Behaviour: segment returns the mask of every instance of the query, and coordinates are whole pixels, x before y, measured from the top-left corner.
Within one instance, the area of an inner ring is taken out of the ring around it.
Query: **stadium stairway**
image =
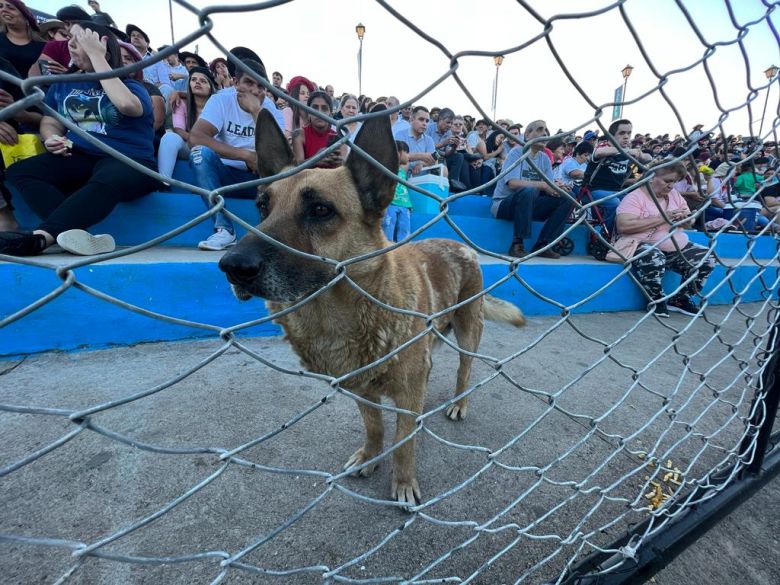
[[[210,218],[144,251],[77,267],[72,270],[79,284],[89,288],[65,287],[58,271],[85,258],[54,252],[21,263],[0,261],[0,321],[23,311],[30,312],[0,328],[0,358],[53,350],[92,349],[145,342],[216,337],[222,329],[254,320],[254,324],[239,333],[243,336],[279,335],[281,329],[269,321],[262,301],[237,302],[216,264],[222,253],[197,251],[196,244],[212,232]],[[486,287],[499,283],[490,293],[519,305],[528,316],[589,312],[644,310],[647,301],[622,266],[594,260],[585,252],[589,234],[585,226],[574,227],[568,235],[574,244],[573,253],[558,260],[526,258],[511,275],[508,261],[490,254],[504,254],[511,240],[511,224],[491,218],[489,197],[469,195],[453,200],[447,209],[449,220],[478,248]],[[690,232],[691,239],[713,248],[720,262],[704,290],[713,304],[763,300],[775,286],[778,277],[777,240],[769,236],[752,237],[741,234],[723,234],[713,242],[704,233]],[[120,248],[143,244],[193,220],[206,211],[199,196],[176,189],[119,205],[109,218],[91,229],[91,233],[111,233]],[[414,211],[411,224],[415,230],[433,221],[416,239],[438,237],[463,240],[443,216],[435,221],[440,204],[427,196],[413,192]],[[227,209],[254,225],[258,215],[252,200],[227,199]],[[33,227],[37,220],[19,197],[15,197],[16,215],[24,227]],[[189,183],[192,177],[185,163],[178,163],[175,178]],[[88,289],[132,306],[132,311],[91,294]],[[666,290],[671,290],[680,277],[667,274]],[[54,298],[31,309],[32,305],[47,295]],[[154,314],[171,316],[175,321],[158,320]]]

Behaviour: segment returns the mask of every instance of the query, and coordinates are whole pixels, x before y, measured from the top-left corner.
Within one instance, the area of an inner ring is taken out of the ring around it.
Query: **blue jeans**
[[[387,209],[384,217],[382,221],[382,228],[388,240],[395,242],[400,241],[408,236],[411,230],[410,214],[411,210],[409,208],[396,206],[391,204]]]
[[[590,192],[594,201],[599,201],[604,222],[610,234],[614,233],[615,222],[616,218],[616,210],[623,197],[614,197],[616,191],[596,190]]]
[[[194,172],[196,185],[208,191],[213,191],[221,187],[248,181],[258,178],[255,174],[247,170],[239,169],[225,165],[217,153],[205,146],[197,145],[191,149],[189,157],[190,166]],[[222,212],[218,212],[213,217],[215,230],[222,228],[234,234],[234,227],[232,221]],[[256,188],[248,188],[228,193],[231,197],[254,199],[256,192]],[[206,195],[200,195],[208,210],[212,208]]]

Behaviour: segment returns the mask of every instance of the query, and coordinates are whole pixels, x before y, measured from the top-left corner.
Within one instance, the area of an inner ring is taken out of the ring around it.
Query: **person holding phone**
[[[338,140],[338,135],[326,119],[313,115],[308,116],[309,123],[294,133],[293,138],[293,151],[295,163],[298,164],[313,157],[321,151],[334,143]],[[328,94],[322,91],[315,91],[310,94],[306,104],[316,111],[321,112],[323,116],[331,116],[332,103]],[[318,168],[334,168],[343,164],[346,147],[343,145],[314,165]]]
[[[691,226],[688,220],[691,213],[685,199],[673,186],[688,173],[683,163],[677,162],[662,168],[650,167],[647,172],[653,174],[649,183],[628,193],[616,208],[616,225],[619,236],[632,238],[639,242],[633,255],[632,268],[637,281],[643,289],[650,302],[648,309],[658,317],[669,318],[669,310],[691,316],[697,316],[700,310],[693,298],[701,293],[707,278],[714,268],[714,257],[706,247],[691,242],[682,228]],[[683,283],[669,300],[665,301],[662,280],[667,269],[680,274]]]

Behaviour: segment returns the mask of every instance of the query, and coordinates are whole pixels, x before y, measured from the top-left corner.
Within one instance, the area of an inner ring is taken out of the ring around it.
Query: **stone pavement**
[[[436,409],[449,397],[457,364],[456,352],[444,345],[435,352],[423,429],[418,436],[418,474],[427,506],[418,514],[407,514],[386,503],[390,487],[390,465],[384,461],[371,478],[330,480],[362,440],[362,424],[352,400],[321,381],[298,375],[298,361],[281,338],[243,339],[269,366],[234,348],[225,350],[222,340],[142,345],[82,353],[48,353],[0,363],[0,402],[72,412],[134,395],[136,399],[92,415],[90,420],[103,434],[86,430],[43,457],[0,478],[0,533],[61,540],[46,546],[0,541],[0,573],[4,584],[52,583],[74,566],[69,583],[141,584],[228,583],[320,583],[328,572],[356,581],[392,582],[412,578],[480,583],[539,583],[557,577],[568,560],[618,538],[629,524],[645,520],[645,462],[636,453],[653,450],[694,480],[725,461],[739,443],[751,399],[757,350],[746,330],[746,317],[728,307],[715,307],[694,323],[680,314],[662,322],[636,312],[576,315],[568,323],[553,317],[535,318],[522,330],[488,323],[480,352],[503,358],[522,352],[504,366],[504,377],[480,362],[471,380],[477,383],[467,420],[452,424]],[[780,581],[777,547],[779,486],[777,478],[654,577],[659,584],[750,583],[774,585]],[[4,413],[0,413],[0,466],[10,465],[76,428],[64,415]],[[110,537],[120,535],[81,564],[69,549]],[[761,336],[767,329],[766,318],[758,304],[739,308],[751,316],[750,333]],[[214,453],[260,439],[236,455],[252,465],[226,464]],[[224,573],[219,561],[244,549],[243,566]],[[215,474],[212,481],[158,517],[151,517]],[[123,531],[146,517],[151,522],[122,536]],[[615,343],[625,332],[629,335],[607,355],[603,345]],[[393,414],[386,412],[387,439],[392,438]],[[147,557],[170,558],[167,564],[145,564]],[[557,392],[554,409],[547,396]]]

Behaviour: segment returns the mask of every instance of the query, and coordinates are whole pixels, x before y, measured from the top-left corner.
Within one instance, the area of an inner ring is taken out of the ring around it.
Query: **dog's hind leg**
[[[377,456],[383,449],[384,429],[381,410],[377,407],[373,407],[358,401],[358,407],[362,416],[366,432],[366,437],[364,445],[353,454],[344,466],[344,470],[354,467],[358,467],[367,461]],[[376,462],[355,471],[352,475],[358,477],[367,477],[371,475],[378,464]],[[367,399],[378,404],[382,401],[378,395],[373,396],[363,396]]]
[[[453,316],[452,324],[459,347],[463,350],[470,352],[476,352],[480,344],[483,327],[481,301],[476,301],[458,309]],[[455,393],[455,397],[464,392],[468,387],[473,357],[460,352]],[[450,419],[455,421],[464,419],[467,413],[468,405],[468,397],[464,396],[459,398],[446,409],[446,416]]]

